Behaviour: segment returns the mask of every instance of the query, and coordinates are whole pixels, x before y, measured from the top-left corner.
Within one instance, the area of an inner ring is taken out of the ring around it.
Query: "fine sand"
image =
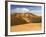
[[[11,30],[9,31],[14,32],[18,32],[29,31],[37,31],[41,30],[42,25],[40,24],[42,23],[27,23],[29,24],[25,24],[17,25],[11,26]]]

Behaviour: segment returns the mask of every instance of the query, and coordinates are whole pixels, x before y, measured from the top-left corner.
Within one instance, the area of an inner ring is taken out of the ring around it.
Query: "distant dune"
[[[41,16],[38,16],[32,13],[13,13],[15,14],[11,14],[11,25],[14,26],[12,25],[17,25],[29,23],[41,23]]]

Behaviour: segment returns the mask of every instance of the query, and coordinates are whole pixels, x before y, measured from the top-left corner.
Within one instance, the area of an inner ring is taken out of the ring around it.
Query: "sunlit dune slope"
[[[13,26],[14,25],[18,25],[25,24],[30,22],[31,23],[41,23],[41,16],[38,16],[32,13],[27,13],[29,12],[25,13],[15,13],[11,14],[11,25]]]

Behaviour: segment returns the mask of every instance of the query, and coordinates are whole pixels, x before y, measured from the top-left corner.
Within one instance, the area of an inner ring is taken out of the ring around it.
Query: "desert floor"
[[[29,24],[25,24],[17,25],[11,26],[11,32],[17,32],[28,31],[37,31],[41,30],[41,25],[42,27],[41,23],[27,23]]]

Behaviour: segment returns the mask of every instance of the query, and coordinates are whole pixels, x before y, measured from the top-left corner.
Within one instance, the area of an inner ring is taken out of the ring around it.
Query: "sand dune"
[[[12,26],[15,25],[23,24],[31,22],[29,23],[41,23],[41,17],[36,15],[32,13],[13,13],[15,14],[11,14],[11,24]]]
[[[34,14],[30,13],[14,13],[16,14],[11,14],[11,32],[15,32],[28,31],[37,31],[41,30],[41,16],[38,16]]]

